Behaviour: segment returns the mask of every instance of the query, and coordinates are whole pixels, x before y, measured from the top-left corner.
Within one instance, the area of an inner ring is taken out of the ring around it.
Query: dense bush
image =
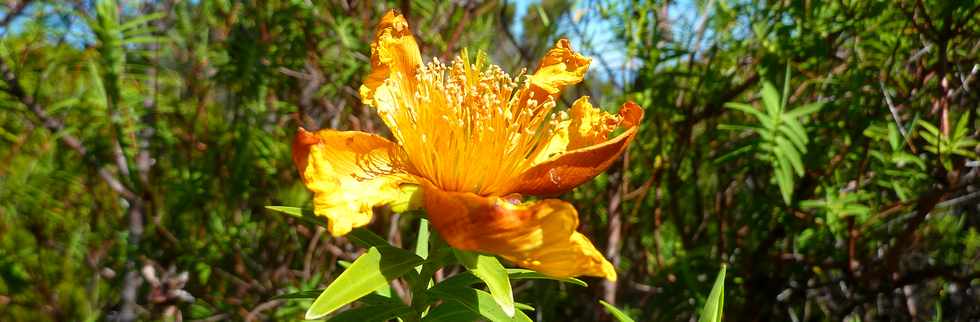
[[[618,283],[589,279],[589,288],[544,281],[515,283],[516,300],[534,305],[539,321],[609,319],[597,299],[613,303],[641,321],[687,321],[701,307],[720,264],[728,264],[725,319],[742,321],[930,320],[975,321],[980,317],[980,198],[976,139],[980,98],[980,1],[744,1],[738,0],[607,2],[402,1],[398,3],[291,1],[15,1],[0,5],[0,321],[137,319],[288,320],[300,319],[311,301],[276,299],[277,295],[321,288],[363,250],[312,225],[265,210],[265,205],[309,206],[309,196],[290,159],[290,142],[298,126],[388,133],[384,125],[359,99],[357,88],[368,70],[374,26],[387,9],[397,8],[410,19],[424,56],[448,60],[463,48],[485,51],[508,71],[529,67],[560,37],[569,37],[578,50],[593,57],[591,73],[559,103],[561,109],[583,94],[607,109],[632,99],[646,110],[640,132],[624,158],[603,176],[565,196],[580,210],[583,230],[618,267]],[[419,220],[380,208],[371,229],[394,244],[411,247]]]

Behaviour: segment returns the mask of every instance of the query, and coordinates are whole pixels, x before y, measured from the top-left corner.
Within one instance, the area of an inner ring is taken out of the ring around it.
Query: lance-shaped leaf
[[[437,287],[430,288],[427,292],[431,298],[440,299],[448,303],[452,303],[460,305],[468,310],[481,316],[492,322],[517,321],[532,321],[527,315],[518,310],[511,316],[507,315],[493,297],[492,295],[484,291],[466,287]]]
[[[726,272],[726,265],[722,265],[721,269],[717,277],[713,287],[704,306],[700,317],[699,322],[720,322],[722,319],[722,315],[724,299],[724,284]]]
[[[471,273],[486,283],[488,289],[496,302],[508,317],[513,317],[515,312],[513,294],[507,271],[497,259],[497,257],[462,251],[456,251],[456,256],[463,265],[468,268]]]
[[[396,317],[405,315],[414,314],[414,309],[396,301],[392,300],[386,303],[373,305],[369,305],[345,311],[338,314],[329,319],[330,322],[342,322],[383,321],[387,321]]]
[[[618,322],[634,322],[634,320],[628,316],[625,312],[623,312],[614,306],[600,299],[600,303]]]
[[[317,298],[305,314],[306,319],[314,319],[321,318],[343,306],[369,294],[379,288],[384,287],[392,280],[405,274],[424,261],[423,259],[410,252],[390,246],[382,246],[378,247],[372,247],[365,253],[359,257],[324,290]]]

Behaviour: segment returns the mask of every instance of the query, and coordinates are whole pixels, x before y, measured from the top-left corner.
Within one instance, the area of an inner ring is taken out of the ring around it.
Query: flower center
[[[549,97],[541,101],[535,100],[528,81],[519,83],[520,76],[514,79],[495,65],[485,65],[485,55],[479,55],[475,63],[470,63],[466,50],[448,66],[436,60],[417,69],[415,80],[404,77],[393,77],[388,80],[398,90],[390,91],[393,110],[380,109],[379,114],[389,126],[394,136],[406,153],[409,162],[418,173],[443,190],[472,192],[482,195],[499,195],[505,193],[506,183],[528,167],[535,156],[544,146],[557,123],[550,112],[555,105],[554,99]]]

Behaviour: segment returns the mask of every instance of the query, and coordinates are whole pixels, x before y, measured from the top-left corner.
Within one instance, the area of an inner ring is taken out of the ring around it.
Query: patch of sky
[[[558,23],[558,34],[568,38],[574,47],[593,59],[590,77],[595,77],[604,82],[610,82],[621,88],[632,82],[643,62],[631,56],[626,43],[620,35],[624,30],[622,17],[615,14],[603,15],[600,11],[600,6],[615,9],[611,12],[624,11],[631,3],[624,1],[609,3],[587,0],[574,3],[569,15],[558,17],[549,17],[552,23]],[[671,23],[671,33],[678,39],[691,39],[687,47],[692,48],[696,25],[704,12],[712,13],[712,8],[705,8],[705,1],[672,1],[667,13]],[[515,7],[515,21],[522,21],[526,15],[539,15],[540,1],[534,0],[517,0],[512,3]],[[523,36],[523,24],[515,23],[510,26],[511,32],[518,40]],[[713,36],[708,27],[702,40],[702,51],[704,46]]]
[[[82,48],[94,42],[94,36],[92,31],[85,22],[76,16],[67,13],[69,9],[55,4],[36,2],[28,5],[13,18],[9,22],[6,26],[0,26],[0,37],[6,37],[22,33],[39,19],[47,32],[46,36],[54,43],[62,43],[78,48]],[[7,10],[0,10],[0,17],[5,20],[7,16],[12,13]]]

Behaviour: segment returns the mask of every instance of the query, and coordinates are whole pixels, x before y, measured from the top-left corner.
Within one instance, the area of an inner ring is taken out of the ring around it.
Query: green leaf
[[[735,149],[717,158],[712,162],[719,164],[727,162],[745,153],[750,152],[754,149],[756,145],[752,143],[743,146]]]
[[[304,210],[301,208],[296,207],[278,206],[267,206],[264,208],[271,210],[283,213],[294,217],[300,220],[309,224],[325,227],[327,227],[327,224],[325,220],[318,218],[314,215],[308,210]]]
[[[761,94],[766,110],[770,117],[775,117],[780,115],[782,110],[780,103],[780,96],[778,92],[772,83],[765,81],[763,84],[763,88]]]
[[[721,124],[716,127],[720,130],[735,131],[745,131],[760,132],[764,129],[755,126],[739,125],[725,124]]]
[[[165,17],[165,13],[161,12],[157,12],[149,14],[143,15],[132,19],[120,25],[119,28],[121,30],[129,30],[138,27],[151,21]]]
[[[165,42],[167,38],[163,37],[155,36],[135,36],[124,39],[124,43],[129,44],[147,44],[152,43]]]
[[[824,106],[824,102],[816,102],[810,103],[805,105],[801,107],[796,108],[791,111],[784,113],[784,117],[789,118],[794,118],[794,119],[808,115],[816,112],[820,110]]]
[[[338,322],[349,321],[353,322],[372,321],[388,321],[393,318],[416,313],[412,308],[396,301],[391,301],[381,305],[370,305],[344,311],[327,320],[331,322]]]
[[[723,264],[712,289],[702,310],[699,322],[718,322],[722,321],[722,317],[724,301],[724,284],[727,266]]]
[[[449,303],[455,303],[462,306],[471,312],[475,313],[493,322],[504,321],[531,321],[527,315],[520,311],[515,311],[513,317],[507,315],[500,306],[496,302],[492,295],[484,291],[465,287],[433,287],[427,291],[430,297],[443,300]]]
[[[306,319],[316,319],[321,318],[345,305],[354,301],[386,285],[392,280],[401,276],[410,271],[425,260],[409,252],[390,246],[381,247],[372,247],[365,253],[356,259],[351,266],[338,276],[320,295],[309,308],[305,315]]]
[[[510,279],[518,280],[529,279],[546,279],[559,281],[576,285],[583,287],[588,287],[588,284],[581,280],[573,277],[561,278],[549,276],[535,271],[524,269],[507,269],[508,274]]]
[[[798,137],[802,140],[803,143],[808,143],[809,141],[806,130],[800,122],[793,118],[785,118],[785,116],[782,120],[782,125],[784,125],[790,130]],[[805,150],[805,146],[802,150],[801,151]]]
[[[940,132],[938,128],[927,122],[920,122],[919,125],[928,132],[934,135],[935,136],[939,136]]]
[[[398,249],[390,244],[387,240],[368,230],[364,228],[354,228],[346,237],[356,244],[363,247],[391,247]]]
[[[430,310],[426,316],[421,320],[424,322],[447,322],[470,321],[475,321],[481,318],[479,314],[472,311],[463,305],[456,302],[446,302]]]
[[[543,279],[554,280],[584,287],[589,286],[585,282],[579,279],[571,277],[567,278],[559,278],[545,275],[535,271],[524,269],[506,269],[510,280],[538,279]],[[435,286],[435,288],[448,287],[462,287],[472,285],[482,281],[470,272],[464,273],[455,275],[441,282]]]
[[[415,248],[415,254],[420,257],[424,259],[428,258],[429,248],[429,237],[430,237],[428,220],[424,218],[421,218],[419,226],[418,234],[416,243]]]
[[[296,217],[302,218],[304,215],[302,209],[297,207],[277,206],[267,206],[264,208],[280,212]]]
[[[967,114],[962,114],[954,128],[953,138],[959,139],[967,134],[967,124],[970,116],[970,112],[965,113]]]
[[[806,151],[806,137],[800,136],[798,132],[794,131],[787,122],[780,125],[778,130],[783,133],[793,144],[797,150],[802,151]]]
[[[620,310],[614,306],[600,299],[600,304],[604,306],[604,307],[617,321],[622,322],[632,322],[635,321],[625,313]]]
[[[782,137],[777,137],[776,140],[777,145],[782,153],[788,160],[798,176],[804,176],[804,168],[802,162],[801,156],[795,148],[789,141]]]
[[[488,289],[495,300],[508,317],[513,317],[515,311],[513,295],[507,272],[501,263],[493,256],[455,250],[456,256],[463,265],[468,268],[471,273],[486,283]]]
[[[793,190],[794,184],[791,170],[789,168],[788,162],[784,161],[786,157],[781,157],[783,154],[776,153],[777,160],[774,166],[774,174],[782,196],[786,205],[791,204]]]
[[[791,65],[787,62],[784,78],[783,89],[781,99],[781,103],[780,105],[781,111],[785,111],[788,101],[790,89],[791,69]]]
[[[767,118],[767,116],[754,108],[750,105],[742,103],[734,102],[728,102],[723,105],[727,108],[734,109],[757,117],[758,118]]]

